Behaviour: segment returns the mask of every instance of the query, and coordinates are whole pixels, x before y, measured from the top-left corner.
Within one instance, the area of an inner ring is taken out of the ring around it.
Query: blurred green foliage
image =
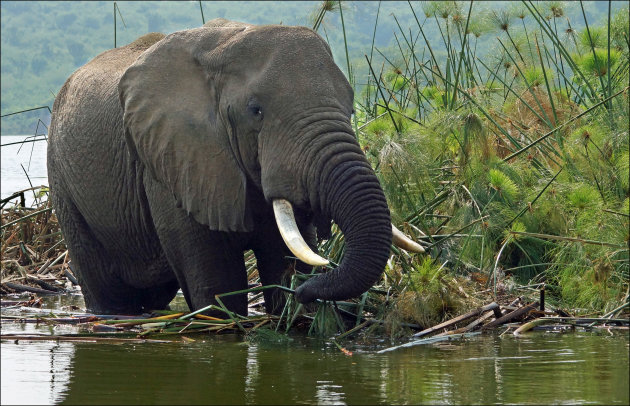
[[[2,1],[0,5],[1,25],[1,99],[0,110],[2,115],[44,105],[52,106],[54,96],[71,73],[101,52],[114,47],[114,1]],[[415,23],[406,1],[382,1],[376,31],[374,26],[379,3],[375,1],[343,1],[343,7],[349,56],[357,78],[356,85],[358,89],[366,83],[367,68],[363,55],[370,52],[373,33],[376,46],[382,51],[397,49],[393,33],[397,26],[393,16],[397,17],[402,27],[411,28]],[[117,15],[117,45],[126,45],[145,33],[157,31],[167,33],[201,26],[202,18],[198,1],[117,1],[124,22]],[[205,20],[220,17],[257,24],[276,24],[312,26],[321,2],[313,1],[202,1]],[[337,63],[345,73],[347,67],[339,12],[332,11],[326,14],[318,31],[330,44]],[[47,124],[50,116],[46,110],[2,118],[1,134],[34,134],[38,118]],[[605,18],[606,8],[593,2],[587,2],[585,6],[594,22]],[[427,36],[437,38],[440,34],[438,27],[428,27]],[[509,2],[493,2],[491,7],[505,7]],[[490,38],[481,38],[480,49],[484,48],[484,42]],[[488,2],[477,2],[481,7],[489,7]],[[623,21],[619,21],[617,31],[623,30]],[[480,25],[473,22],[471,29],[479,29]]]

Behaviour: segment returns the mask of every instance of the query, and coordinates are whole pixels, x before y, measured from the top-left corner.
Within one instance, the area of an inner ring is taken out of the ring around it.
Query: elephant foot
[[[145,289],[137,289],[126,286],[120,286],[107,290],[100,290],[99,294],[95,294],[87,288],[83,289],[84,300],[88,311],[97,314],[123,314],[127,315],[142,314],[148,313],[154,310],[163,310],[168,309],[170,303],[175,296],[179,287],[176,280],[156,287]]]

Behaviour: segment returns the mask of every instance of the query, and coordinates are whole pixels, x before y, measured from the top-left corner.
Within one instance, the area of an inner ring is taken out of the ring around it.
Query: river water
[[[389,342],[378,340],[368,345],[346,340],[343,344],[354,353],[346,356],[327,340],[291,335],[292,340],[281,344],[247,342],[241,334],[193,335],[194,343],[177,340],[166,343],[120,344],[88,342],[24,341],[2,340],[0,345],[2,362],[1,403],[6,404],[590,404],[629,404],[629,338],[627,330],[611,332],[531,332],[517,338],[510,334],[485,334],[445,344],[423,345],[380,354],[375,351],[390,346]],[[63,334],[77,331],[77,327],[9,322],[5,319],[2,324],[2,334]],[[46,299],[45,308],[66,309],[70,303],[82,307],[81,296]]]
[[[0,343],[1,365],[1,404],[8,404],[592,404],[629,404],[629,338],[626,330],[621,332],[532,332],[518,338],[511,335],[486,334],[447,344],[418,346],[381,354],[375,351],[391,346],[386,340],[365,345],[349,340],[343,343],[354,354],[348,357],[328,341],[294,334],[291,341],[281,344],[248,343],[242,335],[232,334],[196,336],[194,342],[175,341],[157,344],[107,344],[91,342],[22,341],[4,340]],[[45,141],[18,146],[2,146],[2,198],[30,185],[20,164],[26,169],[33,185],[46,184]],[[77,327],[18,323],[4,320],[1,325],[2,334],[57,334],[77,332]],[[45,307],[58,311],[73,305],[83,308],[81,295],[46,299]],[[3,136],[2,144],[23,140],[25,136],[11,137]]]
[[[34,186],[48,185],[47,177],[46,156],[47,142],[38,137],[38,141],[19,144],[13,144],[26,140],[33,140],[33,136],[21,135],[5,136],[0,137],[1,144],[0,151],[1,155],[0,174],[0,192],[1,198],[5,198],[18,191]],[[34,202],[34,194],[30,192],[25,195],[27,207]]]

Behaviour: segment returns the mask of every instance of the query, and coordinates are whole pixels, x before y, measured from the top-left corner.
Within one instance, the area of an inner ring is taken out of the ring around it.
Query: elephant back
[[[137,169],[130,164],[122,124],[122,112],[117,89],[118,83],[125,70],[145,51],[163,38],[164,34],[153,33],[142,36],[128,45],[103,52],[73,73],[67,80],[55,98],[49,132],[48,155],[48,175],[52,193],[62,195],[76,207],[85,219],[96,238],[111,245],[118,241],[117,232],[125,233],[127,229],[143,229],[148,227],[141,197],[136,192],[139,180]],[[146,247],[119,247],[125,250],[129,249],[150,252]]]
[[[162,33],[150,33],[140,37],[128,45],[103,52],[75,71],[65,82],[54,101],[51,123],[50,136],[53,142],[59,137],[69,136],[72,132],[72,124],[80,125],[82,119],[99,121],[105,111],[114,110],[110,107],[105,110],[107,102],[114,101],[119,107],[117,88],[118,83],[125,70],[146,50],[164,37]]]

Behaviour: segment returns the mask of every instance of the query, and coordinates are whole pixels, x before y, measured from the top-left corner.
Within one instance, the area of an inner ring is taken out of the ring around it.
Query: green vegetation
[[[102,52],[114,47],[114,1],[1,1],[0,6],[0,21],[2,57],[0,63],[2,77],[0,111],[2,115],[45,105],[52,107],[54,96],[72,72]],[[204,21],[219,17],[257,24],[276,24],[318,26],[318,31],[329,43],[339,67],[347,73],[349,58],[358,89],[363,86],[368,73],[364,56],[372,43],[383,52],[399,50],[393,33],[398,28],[397,21],[406,31],[416,24],[406,1],[383,2],[369,1],[343,2],[343,17],[346,36],[342,27],[342,14],[338,12],[337,1],[327,1],[332,12],[321,13],[321,2],[261,1],[202,1]],[[167,34],[179,30],[197,27],[202,24],[202,16],[198,1],[117,1],[116,40],[118,46],[124,45],[149,32],[159,31]],[[46,125],[49,121],[49,112],[42,110],[3,118],[0,132],[4,135],[19,134],[34,134],[40,118]],[[487,33],[487,22],[472,20],[469,29],[482,34],[477,40],[479,52],[489,50],[492,39]],[[607,8],[604,3],[586,2],[585,8],[589,21],[600,22],[606,20]],[[441,34],[436,25],[427,24],[424,31],[428,38],[439,38]],[[580,8],[573,7],[565,13],[572,18],[581,16]],[[623,29],[623,20],[613,20],[613,31]],[[511,2],[492,2],[492,8],[505,7]],[[490,7],[486,2],[475,3],[475,9]],[[442,55],[443,45],[435,44],[437,55]],[[615,1],[612,9],[618,9],[623,2]],[[578,19],[574,28],[580,29],[584,24]],[[37,133],[44,134],[46,129],[40,125]],[[525,18],[528,25],[532,20]],[[378,10],[378,23],[375,27]]]
[[[577,24],[565,17],[567,5],[561,2],[523,3],[510,10],[486,10],[471,3],[433,2],[408,6],[417,19],[415,30],[400,29],[396,34],[400,44],[399,53],[383,55],[385,62],[380,64],[356,102],[360,142],[377,171],[387,195],[395,223],[428,246],[431,259],[393,255],[388,273],[399,271],[406,282],[389,286],[398,290],[396,312],[405,320],[425,324],[423,312],[445,314],[453,305],[451,297],[442,296],[440,312],[428,297],[437,295],[443,284],[433,284],[426,274],[437,270],[482,281],[497,294],[506,287],[545,282],[554,305],[588,312],[609,310],[628,300],[629,259],[628,164],[628,8],[621,8],[601,25],[594,25],[580,12],[584,28],[576,32]],[[495,36],[494,58],[480,56],[475,47],[479,32]],[[416,40],[432,24],[443,34],[436,38],[426,38],[426,44]],[[433,53],[440,41],[447,54],[443,57]]]

